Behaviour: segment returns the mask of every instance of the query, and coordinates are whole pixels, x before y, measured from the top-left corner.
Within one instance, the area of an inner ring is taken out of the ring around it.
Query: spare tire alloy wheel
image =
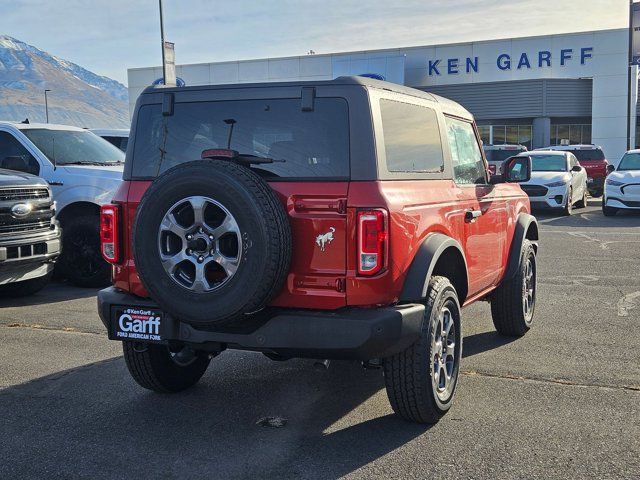
[[[180,286],[199,293],[217,290],[235,275],[241,260],[242,242],[239,226],[233,215],[219,201],[203,196],[191,196],[174,204],[163,217],[158,234],[158,245],[162,264],[167,274]],[[207,221],[216,223],[212,225]]]
[[[133,232],[133,254],[137,272],[144,286],[163,312],[195,326],[217,327],[242,321],[249,314],[264,308],[281,289],[288,273],[291,256],[291,232],[287,214],[273,189],[260,177],[248,168],[225,160],[202,160],[179,164],[160,175],[147,189],[138,207]]]

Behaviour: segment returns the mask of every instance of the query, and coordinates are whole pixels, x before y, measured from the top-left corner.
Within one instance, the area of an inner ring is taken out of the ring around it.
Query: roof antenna
[[[26,119],[22,121],[21,124],[30,124],[29,120],[28,118],[24,118]]]

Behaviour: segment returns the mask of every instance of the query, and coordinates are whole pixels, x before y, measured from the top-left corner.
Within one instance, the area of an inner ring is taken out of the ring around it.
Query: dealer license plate
[[[114,340],[126,340],[148,342],[163,342],[162,334],[163,328],[162,322],[164,317],[163,312],[142,307],[135,307],[120,306],[112,308],[110,338]]]

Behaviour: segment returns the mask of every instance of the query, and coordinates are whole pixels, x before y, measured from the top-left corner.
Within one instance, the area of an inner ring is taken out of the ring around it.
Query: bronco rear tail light
[[[358,275],[370,276],[374,275],[381,271],[385,264],[388,237],[386,211],[377,209],[371,210],[359,211],[357,215],[358,227]]]
[[[120,256],[120,207],[116,205],[104,205],[101,207],[100,222],[100,230],[101,250],[103,258],[108,262],[114,264],[119,262]]]

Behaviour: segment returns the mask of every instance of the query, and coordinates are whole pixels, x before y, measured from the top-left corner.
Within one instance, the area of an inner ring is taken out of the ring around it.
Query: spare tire
[[[133,251],[136,268],[142,282],[151,296],[165,312],[196,326],[220,326],[240,322],[244,314],[260,310],[279,292],[288,273],[291,255],[291,233],[287,215],[274,192],[265,181],[248,168],[225,160],[203,160],[181,164],[167,171],[156,179],[144,194],[138,207],[133,232]]]

